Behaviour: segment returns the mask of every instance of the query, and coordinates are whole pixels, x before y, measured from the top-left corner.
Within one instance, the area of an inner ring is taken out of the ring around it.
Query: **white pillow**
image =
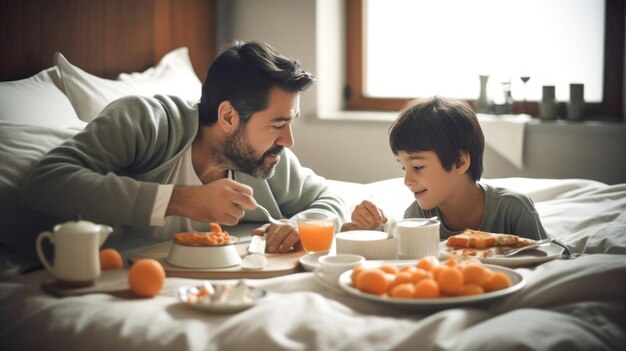
[[[2,163],[0,170],[0,246],[8,247],[17,254],[34,257],[34,242],[37,235],[41,230],[50,228],[55,223],[54,219],[32,210],[20,202],[20,191],[30,171],[47,152],[75,134],[78,130],[9,123],[0,121],[0,159]]]
[[[0,121],[31,125],[64,128],[79,121],[70,101],[56,85],[50,75],[57,73],[56,68],[52,67],[26,79],[14,81],[0,82]]]
[[[55,62],[60,71],[65,91],[81,120],[88,122],[94,119],[104,107],[114,100],[129,95],[135,95],[152,96],[157,94],[172,95],[191,101],[199,101],[201,94],[201,83],[194,71],[186,47],[182,47],[165,55],[157,65],[142,72],[127,74],[120,74],[117,80],[104,79],[88,73],[73,65],[60,53],[55,53]]]

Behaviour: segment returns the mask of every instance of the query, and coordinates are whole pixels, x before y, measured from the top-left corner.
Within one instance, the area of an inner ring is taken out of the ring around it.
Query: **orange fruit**
[[[398,273],[399,272],[399,268],[397,266],[390,264],[384,264],[379,267],[379,268],[386,273],[392,274],[394,275]]]
[[[415,266],[409,265],[407,265],[400,268],[400,272],[407,272],[411,273],[417,270],[418,268]]]
[[[122,269],[123,267],[123,260],[121,254],[117,250],[110,248],[100,250],[99,254],[100,266],[101,270],[105,270]]]
[[[398,272],[400,273],[396,274],[394,278],[389,285],[388,290],[387,288],[388,292],[396,286],[401,284],[410,283],[411,281],[411,273],[407,272]]]
[[[472,283],[481,286],[484,284],[487,274],[486,268],[484,266],[477,264],[467,264],[462,268],[463,280],[466,285]]]
[[[443,265],[437,265],[439,266],[434,266],[429,272],[435,280],[439,277],[438,276],[443,269],[447,268],[447,266]]]
[[[390,289],[389,294],[389,296],[397,298],[413,298],[415,294],[415,285],[410,283],[402,283],[404,284],[399,284]]]
[[[446,267],[440,271],[437,278],[437,282],[439,285],[441,292],[447,295],[454,296],[459,294],[463,285],[463,276],[460,270],[450,267]]]
[[[128,274],[128,280],[130,288],[135,294],[141,297],[153,297],[159,293],[164,284],[166,275],[163,266],[156,260],[147,258],[138,260],[130,267]]]
[[[382,295],[386,292],[389,285],[389,281],[384,271],[375,267],[374,269],[369,269],[364,271],[358,275],[357,284],[358,287],[361,291],[369,293],[378,295]]]
[[[484,289],[480,285],[471,283],[463,285],[459,294],[461,296],[477,295],[482,294],[484,293]]]
[[[420,280],[432,277],[430,273],[425,270],[420,268],[416,268],[415,271],[411,272],[411,281],[415,284],[419,282]]]
[[[439,262],[437,258],[433,256],[426,256],[428,257],[424,257],[419,260],[416,266],[427,271],[431,271],[434,267],[439,266]]]
[[[358,290],[358,286],[357,284],[358,276],[366,269],[362,266],[358,266],[353,269],[351,277],[353,287],[357,288]]]
[[[504,289],[510,287],[512,283],[509,278],[505,273],[501,272],[495,272],[488,276],[485,282],[484,288],[487,292],[499,290]]]
[[[436,298],[440,296],[439,286],[435,280],[429,278],[423,279],[418,282],[415,286],[415,298]]]
[[[456,258],[452,257],[449,258],[443,262],[443,264],[449,267],[455,267],[459,262]]]

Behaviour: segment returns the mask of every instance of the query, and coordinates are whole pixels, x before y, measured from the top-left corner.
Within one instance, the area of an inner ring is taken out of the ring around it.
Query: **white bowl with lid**
[[[386,232],[371,230],[353,230],[335,234],[336,248],[337,254],[354,254],[362,256],[369,260],[383,260],[396,258],[396,239],[389,236]]]

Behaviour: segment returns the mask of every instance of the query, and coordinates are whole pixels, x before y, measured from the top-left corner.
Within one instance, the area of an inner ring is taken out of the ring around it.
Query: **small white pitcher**
[[[75,220],[54,226],[53,232],[47,231],[43,232],[37,237],[36,244],[37,253],[43,265],[56,279],[58,285],[71,288],[86,287],[94,285],[100,275],[99,248],[113,230],[110,226],[96,224],[81,220]],[[48,238],[54,246],[54,265],[50,264],[43,253],[41,245],[44,238]]]

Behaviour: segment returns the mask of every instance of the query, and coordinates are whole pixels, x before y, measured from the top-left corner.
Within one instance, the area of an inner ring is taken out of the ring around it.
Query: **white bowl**
[[[396,238],[389,238],[387,233],[379,231],[369,230],[353,230],[339,233],[335,235],[336,245],[336,250],[338,254],[354,254],[362,256],[369,260],[375,260],[396,259]]]
[[[210,246],[190,246],[173,243],[165,262],[176,266],[188,268],[222,268],[240,265],[242,261],[237,250],[235,245],[239,238],[231,236],[231,242],[227,244]]]

